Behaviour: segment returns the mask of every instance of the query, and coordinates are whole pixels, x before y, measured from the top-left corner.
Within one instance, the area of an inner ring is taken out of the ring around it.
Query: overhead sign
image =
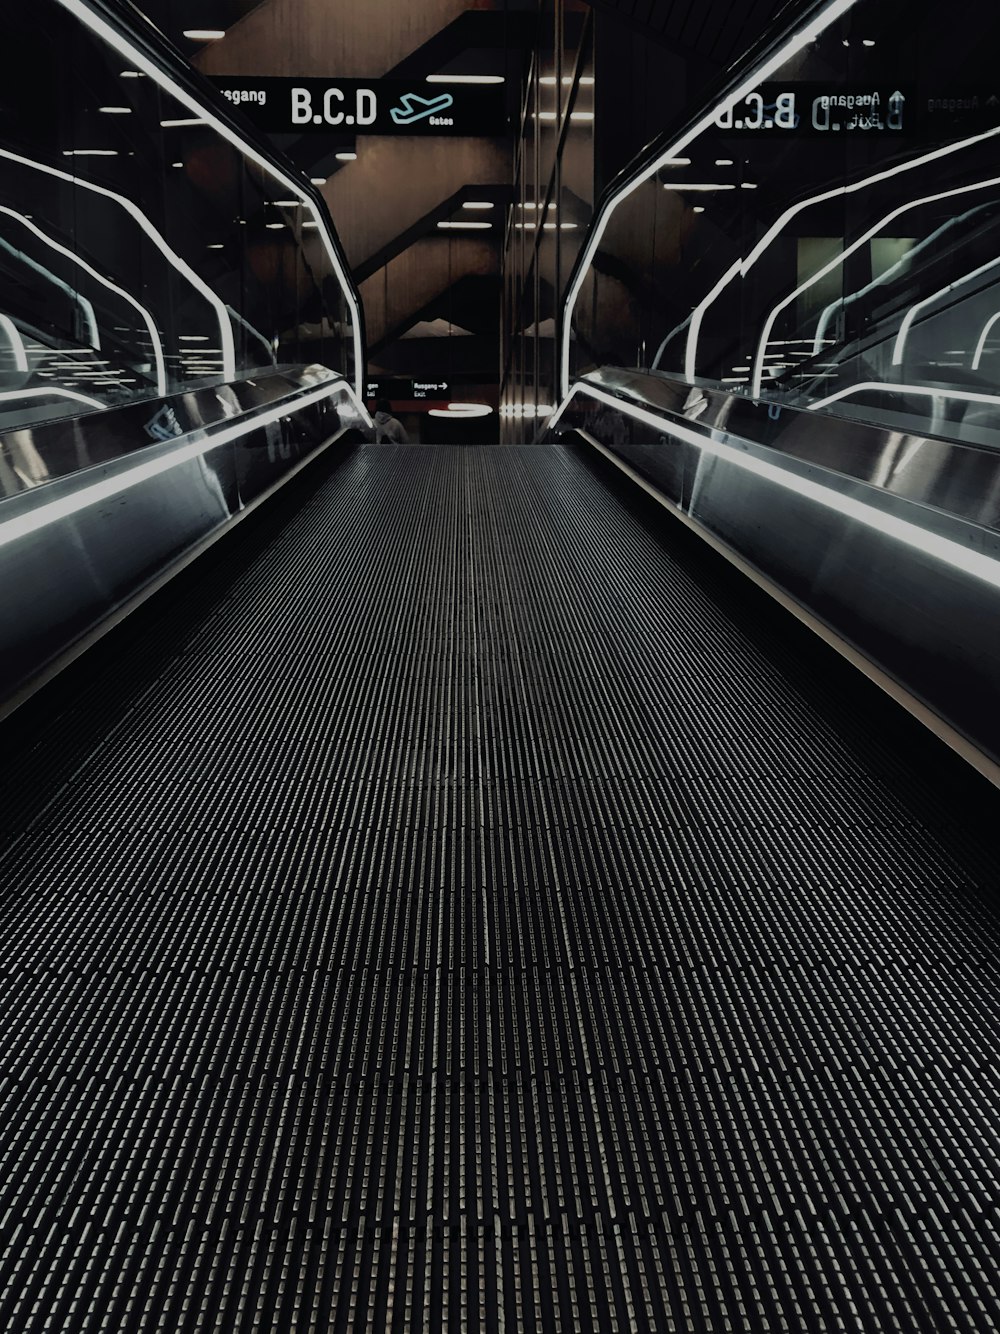
[[[780,135],[798,132],[808,134],[840,134],[903,133],[910,128],[907,107],[910,94],[898,88],[832,86],[804,83],[790,88],[777,85],[763,85],[733,106],[721,110],[714,120],[720,130]]]
[[[369,399],[384,397],[391,400],[415,400],[440,399],[446,397],[450,387],[446,380],[428,381],[397,378],[387,378],[380,380],[368,380],[366,395]]]
[[[215,76],[213,81],[222,94],[260,129],[270,133],[302,133],[337,130],[353,134],[396,135],[400,134],[498,136],[506,132],[504,91],[502,85],[477,85],[457,84],[447,89],[418,80],[300,79],[277,77]]]

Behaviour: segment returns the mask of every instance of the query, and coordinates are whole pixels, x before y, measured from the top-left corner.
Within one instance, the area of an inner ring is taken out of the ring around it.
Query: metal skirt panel
[[[195,394],[53,424],[38,430],[39,458],[47,448],[54,464],[67,439],[87,442],[86,456],[107,459],[76,471],[54,472],[46,482],[0,500],[0,710],[13,706],[86,638],[94,634],[197,548],[218,533],[332,437],[363,426],[343,381],[328,375],[330,396],[298,406],[303,389],[322,392],[323,382],[308,376],[264,376],[252,386],[226,387],[201,404]],[[211,439],[203,425],[229,432],[243,424],[243,433],[192,458],[178,457],[186,448]],[[172,430],[152,444],[141,423],[150,418],[170,421]],[[253,418],[266,412],[275,418],[255,427]],[[26,529],[11,541],[9,531],[27,523]],[[158,472],[150,471],[176,457],[178,461]],[[284,396],[287,414],[274,415]],[[102,486],[112,489],[107,498],[99,495]]]

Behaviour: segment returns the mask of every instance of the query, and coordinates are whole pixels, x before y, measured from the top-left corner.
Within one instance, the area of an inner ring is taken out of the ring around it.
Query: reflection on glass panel
[[[89,10],[57,0],[42,0],[6,13],[0,70],[5,92],[0,117],[0,428],[240,378],[263,366],[324,365],[353,377],[357,349],[356,306],[311,193],[228,127],[200,92],[192,93],[169,57],[129,32],[125,16],[117,29]]]
[[[562,293],[591,218],[594,175],[594,85],[592,55],[592,9],[582,0],[542,0],[539,20],[546,36],[533,66],[526,93],[514,193],[504,253],[505,324],[518,327],[518,335],[505,345],[500,412],[505,440],[534,440],[558,393],[558,330]]]
[[[762,398],[926,430],[928,415],[941,433],[993,446],[1000,441],[1000,110],[991,64],[1000,11],[963,0],[947,8],[924,0],[861,0],[826,9],[836,16],[803,44],[789,34],[788,56],[700,118],[700,131],[673,137],[636,186],[616,204],[571,300],[573,341],[564,351],[570,375],[603,364],[642,367]]]

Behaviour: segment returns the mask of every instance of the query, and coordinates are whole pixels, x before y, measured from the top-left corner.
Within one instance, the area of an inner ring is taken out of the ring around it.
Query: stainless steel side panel
[[[329,394],[303,407],[295,405],[303,390],[323,390],[322,381],[311,379],[301,386],[283,385],[283,393],[262,392],[253,411],[237,411],[231,403],[210,428],[184,431],[158,443],[120,452],[110,461],[33,485],[0,501],[0,706],[28,690],[36,677],[205,540],[214,535],[324,443],[349,428],[365,429],[343,381],[330,379]],[[186,445],[211,444],[212,435],[246,426],[245,431],[192,457],[183,457]],[[254,418],[287,402],[287,414],[254,428]],[[105,413],[80,418],[92,438],[99,434]]]
[[[858,478],[857,457],[876,455],[884,443],[867,436],[874,428],[858,425],[851,474],[836,472],[824,438],[828,423],[818,414],[809,414],[810,454],[825,458],[822,466],[673,413],[640,397],[634,382],[627,396],[618,388],[620,399],[663,417],[663,430],[579,392],[559,429],[580,426],[647,480],[700,527],[744,559],[995,762],[1000,758],[1000,531]],[[670,433],[677,426],[734,447],[742,458],[778,468],[791,487]],[[947,443],[938,441],[935,495],[948,493]],[[919,528],[926,544],[910,545],[892,532],[895,520]],[[838,497],[866,506],[866,520],[837,509]],[[800,480],[823,487],[825,501],[799,493],[794,486]],[[968,475],[970,451],[960,446],[954,457],[956,472]],[[945,539],[957,564],[934,553],[937,538]],[[962,509],[983,509],[962,486]],[[976,459],[980,477],[990,472],[988,460]],[[845,421],[838,418],[832,429],[842,435]]]

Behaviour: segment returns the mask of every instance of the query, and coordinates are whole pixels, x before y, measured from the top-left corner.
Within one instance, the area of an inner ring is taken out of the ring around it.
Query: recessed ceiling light
[[[225,36],[225,30],[217,29],[190,29],[183,32],[184,37],[196,41],[204,41],[219,40]]]
[[[301,201],[296,199],[289,200],[282,199],[272,201],[272,205],[276,207],[301,207]]]
[[[114,156],[118,155],[117,150],[97,149],[79,149],[75,150],[63,150],[63,156]]]
[[[426,76],[426,82],[433,83],[457,83],[480,84],[501,84],[505,81],[503,76],[491,75],[472,75],[435,74]]]
[[[574,111],[570,113],[570,120],[583,121],[593,121],[595,117],[595,113],[592,111]]]
[[[705,206],[693,206],[693,212],[698,213],[705,213]]]
[[[128,107],[118,106],[101,106],[99,109],[100,112],[106,114],[132,114],[132,109]]]
[[[429,415],[433,415],[438,417],[467,418],[486,416],[491,414],[493,410],[488,404],[469,402],[450,402],[446,409],[429,409]]]
[[[278,222],[266,223],[266,229],[273,230],[284,229],[285,224]]]
[[[357,159],[357,152],[346,151],[344,152],[338,152],[335,156],[337,161],[352,161]]]
[[[177,161],[171,164],[175,168],[183,168],[184,164],[182,161]]]
[[[125,78],[141,78],[146,76],[143,72],[134,70],[125,70],[120,73],[120,77]]]
[[[213,250],[220,250],[224,248],[223,243],[209,243],[207,246],[208,249]]]
[[[754,189],[758,188],[757,183],[747,182],[742,182],[740,188],[745,189]]]
[[[160,121],[160,126],[166,128],[196,126],[206,125],[206,121],[198,117],[191,117],[187,118],[179,118],[165,119]]]
[[[436,227],[444,229],[490,229],[492,225],[490,222],[482,221],[439,221]]]
[[[667,182],[663,184],[664,189],[683,192],[709,192],[735,190],[735,184],[720,183],[699,183]]]
[[[871,39],[862,39],[862,45],[866,47],[872,47],[875,45],[875,41]]]
[[[734,161],[731,159],[719,159],[715,160],[715,166],[730,166],[734,165]]]
[[[467,201],[462,204],[463,209],[470,210],[486,210],[494,208],[493,202],[487,201]]]
[[[326,178],[311,177],[310,182],[315,186],[320,187],[326,185]]]
[[[208,336],[204,335],[178,335],[178,341],[190,341],[201,342],[208,341]]]
[[[690,165],[692,160],[688,157],[678,157],[664,162],[660,165],[664,168],[670,168],[681,167]]]

